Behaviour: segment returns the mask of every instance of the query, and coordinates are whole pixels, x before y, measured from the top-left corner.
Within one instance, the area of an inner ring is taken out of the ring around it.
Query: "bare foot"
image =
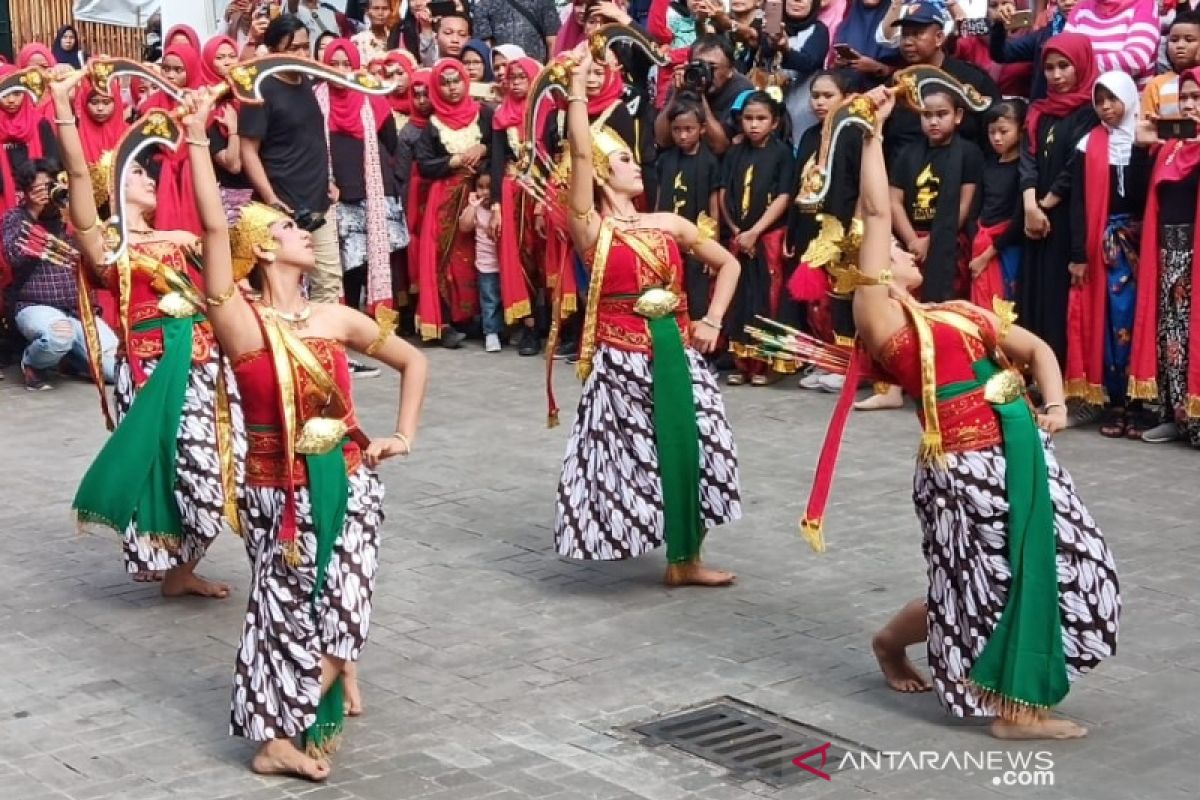
[[[700,561],[688,563],[668,565],[664,579],[667,586],[672,587],[689,586],[687,585],[718,587],[731,585],[736,578],[735,574],[725,571],[712,569],[704,566]]]
[[[894,690],[904,693],[918,693],[932,690],[931,684],[916,668],[907,656],[903,646],[896,648],[882,631],[872,639],[872,648],[888,686]]]
[[[146,572],[138,572],[132,574],[132,580],[136,582],[148,583],[159,582],[163,580],[163,573],[160,571],[150,571]]]
[[[854,409],[859,410],[878,410],[902,408],[905,403],[899,386],[890,386],[887,392],[880,394],[876,394],[854,403]]]
[[[279,775],[299,777],[316,782],[324,781],[330,774],[331,768],[328,761],[313,759],[296,748],[288,739],[275,739],[263,744],[253,758],[251,766],[254,772],[263,775]]]
[[[1072,739],[1085,737],[1088,732],[1086,728],[1068,720],[1046,717],[1039,719],[1031,719],[1027,721],[1015,721],[998,718],[991,723],[990,732],[995,738],[1010,740],[1049,739]]]
[[[354,717],[359,716],[363,713],[361,693],[357,680],[357,663],[347,661],[343,668],[341,677],[345,701],[344,705],[345,715]]]
[[[207,580],[190,571],[183,571],[169,570],[163,578],[161,592],[164,597],[180,597],[190,595],[218,599],[223,599],[229,596],[231,589],[227,584]]]

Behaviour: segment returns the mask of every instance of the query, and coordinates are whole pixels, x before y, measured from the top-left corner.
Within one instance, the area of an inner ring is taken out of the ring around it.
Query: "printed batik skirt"
[[[337,221],[341,259],[344,269],[351,269],[366,265],[369,256],[367,211],[366,200],[354,202],[344,202],[338,204]],[[386,197],[386,231],[389,253],[402,249],[409,245],[409,234],[403,209],[398,199],[394,197]]]
[[[177,441],[175,495],[182,521],[182,539],[178,550],[172,551],[154,545],[148,537],[138,535],[136,520],[127,527],[122,536],[123,552],[127,572],[131,574],[160,572],[201,559],[211,544],[227,525],[227,509],[233,509],[224,489],[222,467],[234,470],[235,486],[242,486],[246,448],[243,420],[236,381],[228,364],[214,347],[208,361],[190,368]],[[137,395],[128,359],[120,357],[117,364],[114,391],[114,408],[117,422],[124,418]],[[228,418],[218,402],[218,376],[223,374],[223,392],[228,399]],[[142,362],[145,375],[150,376],[159,362],[154,358]],[[231,448],[232,454],[223,458],[223,447]],[[218,438],[219,427],[225,429]]]
[[[361,466],[349,476],[349,494],[344,529],[336,540],[323,587],[314,607],[312,596],[316,578],[316,542],[307,487],[296,489],[297,538],[301,559],[297,567],[287,564],[278,531],[287,493],[282,488],[247,486],[242,499],[243,537],[252,568],[250,595],[236,662],[231,719],[231,733],[258,742],[299,736],[314,723],[320,698],[321,660],[323,655],[357,662],[367,639],[378,560],[379,535],[383,519],[384,486],[373,471]]]
[[[1200,353],[1189,353],[1189,338],[1193,301],[1193,225],[1171,225],[1162,227],[1158,296],[1158,361],[1159,393],[1162,421],[1176,421],[1184,438],[1192,447],[1200,448],[1200,420],[1187,417],[1188,393],[1187,378],[1190,358],[1200,357]]]
[[[600,344],[595,354],[592,372],[585,385],[567,447],[556,503],[555,539],[557,554],[573,559],[615,560],[639,556],[664,544],[664,510],[653,419],[653,394],[651,360],[647,354],[623,351]],[[717,384],[698,353],[687,348],[699,433],[701,518],[706,530],[741,518],[738,463],[734,440]]]
[[[993,716],[968,684],[970,669],[983,650],[1004,609],[1010,583],[1007,528],[1009,506],[1005,492],[1006,461],[1001,446],[947,455],[946,469],[919,465],[914,478],[914,503],[924,534],[923,549],[928,565],[928,660],[935,691],[948,711],[958,717]],[[1070,475],[1058,464],[1048,437],[1042,434],[1055,516],[1059,605],[1068,677],[1071,681],[1094,668],[1106,657],[1115,654],[1121,605],[1114,559],[1097,526],[1077,496]]]

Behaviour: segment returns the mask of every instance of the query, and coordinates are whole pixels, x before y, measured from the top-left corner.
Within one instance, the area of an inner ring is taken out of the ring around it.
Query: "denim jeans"
[[[86,370],[87,353],[82,322],[58,309],[49,306],[33,305],[24,308],[16,314],[16,324],[22,335],[30,342],[24,352],[22,360],[23,365],[39,370],[51,369],[66,357],[71,359],[74,365]],[[102,364],[104,380],[110,384],[114,379],[115,355],[118,342],[117,337],[103,319],[97,317],[96,321],[102,353]]]
[[[482,330],[485,335],[501,333],[504,326],[500,287],[500,276],[498,272],[492,273],[482,273],[478,274],[478,285],[480,297]]]

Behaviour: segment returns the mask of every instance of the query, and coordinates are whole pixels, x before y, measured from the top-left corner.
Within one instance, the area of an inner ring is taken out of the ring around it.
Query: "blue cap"
[[[945,6],[941,3],[928,0],[922,0],[918,2],[908,3],[902,7],[900,15],[891,25],[900,26],[906,24],[935,24],[944,26],[949,18]]]

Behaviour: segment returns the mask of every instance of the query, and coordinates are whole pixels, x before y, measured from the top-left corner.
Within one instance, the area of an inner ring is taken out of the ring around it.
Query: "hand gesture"
[[[886,87],[881,86],[870,90],[867,94],[868,99],[870,99],[876,110],[876,132],[881,131],[883,125],[886,120],[894,110],[896,101],[894,93]]]
[[[701,353],[707,354],[715,350],[720,334],[720,330],[702,321],[693,321],[690,326],[691,342],[692,347]]]
[[[847,62],[847,66],[864,75],[875,76],[882,74],[885,68],[881,62],[861,54],[851,61]]]
[[[1071,280],[1072,286],[1081,286],[1086,282],[1087,270],[1087,264],[1074,262],[1067,265]]]
[[[1137,123],[1135,133],[1135,143],[1141,146],[1152,146],[1162,144],[1162,140],[1158,137],[1156,123],[1158,118],[1154,115],[1148,115],[1144,118],[1140,119]]]
[[[202,139],[206,133],[208,120],[216,101],[216,93],[207,86],[199,89],[185,92],[181,102],[181,107],[183,111],[182,121],[190,137]]]
[[[599,14],[611,22],[624,25],[630,24],[632,19],[625,9],[611,0],[603,0],[594,6],[592,13]]]
[[[1067,427],[1067,412],[1064,406],[1060,405],[1056,405],[1044,413],[1036,414],[1036,423],[1040,429],[1051,435],[1060,431]]]
[[[987,267],[991,259],[985,255],[981,255],[969,261],[969,267],[970,273],[973,279],[978,278]]]
[[[482,202],[482,198],[477,191],[472,191],[468,193],[467,200],[468,205],[473,208],[478,208]]]
[[[930,237],[919,238],[910,244],[909,251],[918,261],[922,263],[928,258],[928,254],[930,243]]]
[[[1011,23],[1012,17],[1016,9],[1014,4],[1010,0],[1006,0],[998,5],[991,14],[992,19],[1001,23],[1007,28]]]
[[[340,196],[340,191],[335,182],[331,179],[328,185],[328,198],[332,204],[338,203]]]
[[[1026,209],[1025,214],[1025,233],[1028,238],[1036,240],[1044,239],[1050,232],[1051,226],[1048,218],[1041,208],[1035,207]]]
[[[488,234],[494,242],[498,242],[501,234],[502,216],[499,204],[494,204],[489,222]]]
[[[51,73],[49,89],[54,100],[64,99],[70,101],[72,92],[79,83],[86,75],[84,70],[69,70],[65,72],[56,71]]]
[[[734,246],[737,251],[743,253],[750,255],[754,253],[758,238],[758,234],[751,230],[739,233],[734,239]]]
[[[383,461],[398,456],[406,456],[410,453],[408,446],[398,437],[390,436],[385,438],[373,440],[363,455],[363,459],[368,467],[374,469]]]
[[[232,104],[227,104],[222,108],[218,114],[218,119],[220,123],[226,130],[228,136],[236,135],[238,131],[238,114],[235,108]]]

